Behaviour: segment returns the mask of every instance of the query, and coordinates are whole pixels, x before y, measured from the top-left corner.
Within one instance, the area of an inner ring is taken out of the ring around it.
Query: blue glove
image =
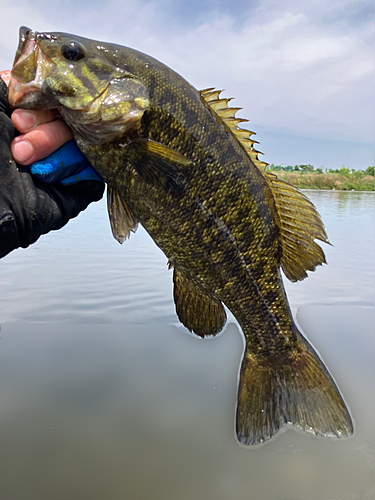
[[[58,182],[64,185],[71,185],[81,181],[95,180],[103,182],[101,176],[93,169],[88,161],[78,148],[74,140],[71,140],[56,151],[44,159],[34,163],[29,167],[31,174],[44,183],[54,183]]]

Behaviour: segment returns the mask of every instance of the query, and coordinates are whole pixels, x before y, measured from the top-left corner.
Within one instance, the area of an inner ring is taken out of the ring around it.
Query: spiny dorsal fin
[[[257,154],[264,154],[254,148],[254,144],[260,144],[251,138],[256,133],[245,129],[241,129],[237,126],[242,122],[247,122],[248,119],[236,118],[236,112],[243,108],[233,108],[228,106],[228,103],[233,99],[229,98],[220,98],[221,90],[215,90],[214,88],[211,88],[200,91],[201,96],[208,106],[212,110],[219,116],[228,127],[232,133],[245,150],[257,168],[264,172],[267,163],[260,161]]]
[[[307,277],[306,270],[314,271],[316,266],[326,262],[324,253],[321,247],[313,240],[317,239],[326,243],[329,243],[322,220],[315,206],[310,202],[306,196],[294,187],[286,182],[278,179],[276,175],[268,172],[264,172],[264,176],[273,194],[276,208],[276,218],[280,231],[280,238],[282,249],[282,254],[280,263],[287,278],[292,281],[296,281],[301,280]]]
[[[238,128],[239,123],[247,120],[235,118],[235,114],[240,108],[229,108],[228,103],[231,99],[220,99],[221,90],[210,88],[200,92],[202,98],[211,110],[219,116],[245,150],[255,166],[261,171],[272,193],[275,203],[276,212],[274,215],[280,231],[280,240],[282,248],[282,254],[280,263],[285,274],[290,281],[298,281],[307,277],[306,270],[315,270],[316,266],[326,262],[324,253],[320,246],[313,241],[317,239],[329,243],[321,218],[315,206],[297,189],[291,185],[279,179],[275,175],[265,171],[267,164],[259,160],[258,154],[262,154],[253,147],[259,143],[250,137],[256,133],[247,130]]]

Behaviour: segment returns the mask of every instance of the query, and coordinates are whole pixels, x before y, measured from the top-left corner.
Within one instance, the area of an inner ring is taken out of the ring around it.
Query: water
[[[333,246],[322,244],[325,252],[328,265],[323,265],[302,282],[293,284],[286,280],[285,284],[290,302],[294,311],[301,305],[306,304],[335,305],[348,305],[370,307],[374,307],[375,263],[375,202],[374,193],[370,193],[335,191],[305,191],[309,197],[318,208],[325,224],[329,239]]]
[[[2,304],[0,311],[0,323],[16,321],[80,323],[177,323],[172,296],[172,271],[167,271],[167,260],[142,228],[121,246],[111,236],[104,200],[91,206],[61,230],[44,236],[28,249],[19,249],[5,257],[0,263]],[[293,311],[303,304],[338,304],[374,306],[374,193],[309,191],[308,195],[318,208],[324,220],[329,238],[333,246],[323,244],[329,266],[321,267],[307,279],[295,285],[286,280],[287,291]]]
[[[1,292],[0,324],[0,492],[4,500],[83,500],[158,499],[275,500],[366,500],[374,498],[375,461],[374,404],[374,195],[364,193],[308,192],[323,217],[333,247],[325,246],[328,263],[299,284],[286,284],[291,306],[302,328],[324,358],[350,406],[357,427],[353,438],[341,441],[321,441],[290,430],[260,449],[242,449],[235,441],[233,428],[238,368],[244,343],[236,325],[231,322],[222,336],[205,342],[179,332],[172,299],[171,271],[167,271],[166,259],[142,229],[121,247],[111,236],[103,202],[95,204],[60,231],[44,236],[32,247],[15,251],[0,262]]]

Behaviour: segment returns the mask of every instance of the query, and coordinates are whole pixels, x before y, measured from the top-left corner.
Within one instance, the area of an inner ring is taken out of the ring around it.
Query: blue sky
[[[256,132],[267,162],[284,164],[311,163],[317,167],[338,168],[344,164],[349,167],[362,169],[374,163],[374,43],[373,2],[365,0],[317,0],[313,2],[302,0],[241,0],[234,2],[227,0],[157,0],[153,1],[133,0],[92,1],[54,0],[0,0],[0,55],[0,67],[5,69],[11,65],[17,43],[19,26],[24,24],[38,31],[64,31],[130,46],[150,54],[173,68],[197,88],[215,87],[225,89],[225,96],[235,97],[233,105],[244,108],[238,115],[250,119],[248,127]]]

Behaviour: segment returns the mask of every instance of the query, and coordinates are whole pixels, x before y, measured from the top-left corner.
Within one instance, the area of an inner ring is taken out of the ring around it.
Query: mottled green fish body
[[[240,373],[236,425],[238,440],[244,444],[260,444],[271,438],[281,429],[291,425],[316,435],[328,437],[346,437],[353,431],[350,415],[336,385],[322,361],[294,324],[283,286],[280,269],[293,281],[302,279],[324,261],[324,253],[313,239],[328,241],[319,214],[303,194],[264,170],[265,164],[259,161],[250,132],[237,127],[242,120],[235,117],[237,109],[228,107],[228,99],[220,99],[220,92],[210,89],[199,92],[172,70],[155,59],[129,48],[61,33],[35,33],[23,28],[8,95],[13,106],[57,108],[71,129],[80,148],[108,184],[108,206],[114,235],[122,242],[141,223],[167,257],[174,270],[174,298],[178,317],[187,328],[202,337],[216,335],[227,321],[223,303],[233,313],[240,325],[245,338],[245,350]]]

